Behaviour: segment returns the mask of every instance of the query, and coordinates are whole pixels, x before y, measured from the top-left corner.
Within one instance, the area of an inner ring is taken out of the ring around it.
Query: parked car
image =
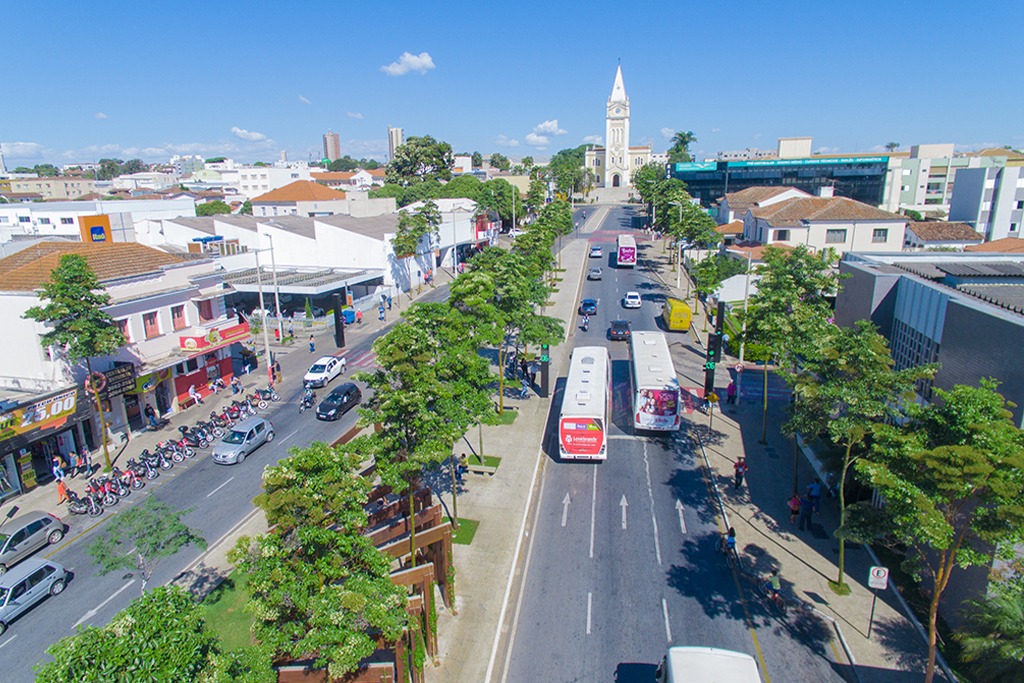
[[[603,270],[599,267],[594,267],[589,269],[587,277],[588,280],[602,280]]]
[[[348,382],[333,389],[317,407],[316,413],[317,419],[328,420],[337,420],[361,402],[361,391],[355,384]]]
[[[332,380],[341,374],[343,368],[340,358],[332,356],[324,356],[313,363],[303,378],[304,384],[313,387],[324,387]]]
[[[508,232],[509,238],[515,238],[523,234],[526,231],[517,228],[513,228]]]
[[[624,296],[622,302],[624,308],[631,309],[637,309],[642,307],[642,300],[640,294],[635,291],[627,291]]]
[[[4,573],[10,568],[42,547],[60,542],[65,535],[66,527],[60,519],[51,514],[39,511],[33,511],[0,525],[0,574]]]
[[[601,246],[594,246],[590,248],[589,258],[603,258],[603,250]]]
[[[597,311],[597,300],[588,298],[582,300],[581,304],[578,310],[580,315],[595,315]]]
[[[47,596],[60,594],[67,585],[67,571],[60,565],[51,561],[32,558],[0,577],[0,634],[4,633],[11,622]]]
[[[625,320],[613,320],[610,325],[609,332],[609,339],[613,341],[628,341],[631,335],[630,321]]]
[[[238,423],[229,429],[220,441],[213,446],[212,453],[215,462],[221,464],[239,464],[260,445],[271,441],[275,438],[274,428],[271,422],[261,417],[250,417]]]

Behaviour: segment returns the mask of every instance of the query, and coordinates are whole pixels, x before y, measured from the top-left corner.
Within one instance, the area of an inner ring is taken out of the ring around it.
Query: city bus
[[[616,267],[634,267],[637,262],[637,250],[635,240],[632,235],[620,234],[617,239]]]
[[[611,368],[607,348],[598,346],[578,347],[573,351],[564,391],[559,421],[559,452],[561,460],[607,460],[607,434],[608,422],[611,412]]]
[[[681,393],[665,334],[658,331],[633,331],[630,340],[631,377],[633,425],[635,429],[662,431],[677,431],[681,425],[679,412]]]

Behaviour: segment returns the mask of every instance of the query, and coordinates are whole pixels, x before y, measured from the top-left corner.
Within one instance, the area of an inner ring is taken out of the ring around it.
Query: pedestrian
[[[735,404],[737,396],[737,388],[736,384],[734,380],[732,380],[727,387],[726,393],[727,395],[727,404]]]
[[[55,480],[62,481],[65,477],[65,472],[62,466],[61,461],[58,457],[54,457],[52,461],[52,466],[51,470]]]
[[[392,311],[392,298],[389,294],[387,297],[387,307],[388,311]]]
[[[791,524],[796,524],[800,509],[800,498],[799,494],[795,493],[787,502],[787,507],[789,508],[791,517]]]
[[[69,477],[74,478],[77,476],[78,464],[78,457],[76,453],[72,450],[67,456],[68,462],[68,468],[66,473]]]
[[[80,473],[83,473],[87,476],[91,475],[91,454],[87,447],[83,446],[79,453],[79,465]]]
[[[536,371],[535,367],[531,366],[529,374],[530,386],[536,386]]]
[[[311,354],[315,352],[315,340],[313,334],[311,334],[309,338],[309,351]]]
[[[527,362],[525,358],[520,359],[520,367],[521,373],[523,378],[527,378],[529,374],[529,367]]]
[[[384,321],[385,317],[385,308],[384,304],[380,304],[378,308],[379,319],[380,321]]]
[[[744,456],[740,456],[734,465],[734,487],[737,491],[742,486],[743,480],[748,469],[748,465]]]
[[[197,390],[195,384],[191,384],[189,388],[188,393],[191,399],[197,404],[204,404],[200,394]]]
[[[274,366],[274,371],[276,382],[279,383],[282,381],[282,375],[281,366],[278,360],[275,360]]]
[[[156,418],[156,412],[152,404],[147,404],[147,405],[144,411],[145,415],[149,422],[149,426],[153,429],[156,429],[158,426]]]
[[[56,487],[57,489],[58,499],[57,504],[59,505],[70,500],[68,493],[68,489],[65,480],[61,479],[57,481]]]
[[[288,337],[290,338],[294,338],[294,331],[293,322],[289,321],[288,330]]]
[[[242,391],[241,381],[237,376],[233,376],[233,377],[230,383],[232,388],[233,395],[236,395]]]
[[[243,367],[244,374],[248,375],[251,371],[251,366],[252,360],[250,355],[246,355]]]
[[[820,507],[820,500],[822,492],[822,486],[819,478],[816,478],[814,482],[808,486],[807,493],[813,504],[815,512],[818,512]]]
[[[814,505],[809,496],[805,495],[800,498],[799,517],[798,529],[802,531],[806,528],[810,531],[812,520]]]
[[[363,315],[361,309],[356,309],[355,316],[356,322],[361,325],[363,317]]]

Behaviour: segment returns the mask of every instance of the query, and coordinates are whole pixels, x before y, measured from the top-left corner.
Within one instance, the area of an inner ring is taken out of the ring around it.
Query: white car
[[[331,356],[324,356],[319,359],[310,367],[308,372],[303,377],[304,384],[313,387],[324,387],[332,380],[341,374],[344,368],[344,363],[342,358]]]
[[[526,232],[517,228],[512,228],[508,234],[510,238],[515,238],[523,234]]]
[[[624,296],[622,301],[623,303],[623,307],[629,309],[639,309],[642,305],[642,300],[640,294],[635,291],[628,291]]]

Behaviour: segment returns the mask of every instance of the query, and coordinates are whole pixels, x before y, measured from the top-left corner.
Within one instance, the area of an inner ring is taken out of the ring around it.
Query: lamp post
[[[283,341],[284,337],[282,316],[280,302],[280,296],[276,272],[276,264],[273,246],[272,235],[269,233],[264,233],[270,243],[270,251],[272,266],[272,274],[275,297],[275,305],[278,334],[278,339]]]
[[[257,276],[257,281],[259,301],[262,319],[262,333],[263,339],[265,360],[267,367],[268,377],[272,377],[272,367],[271,356],[269,346],[269,338],[267,328],[267,319],[262,284],[261,266],[259,259],[259,252],[263,250],[253,250],[256,258]]]
[[[745,344],[745,335],[747,324],[749,296],[750,274],[752,250],[748,252],[744,294],[744,311],[741,334],[741,339],[739,359],[739,363],[742,364],[744,360]]]

